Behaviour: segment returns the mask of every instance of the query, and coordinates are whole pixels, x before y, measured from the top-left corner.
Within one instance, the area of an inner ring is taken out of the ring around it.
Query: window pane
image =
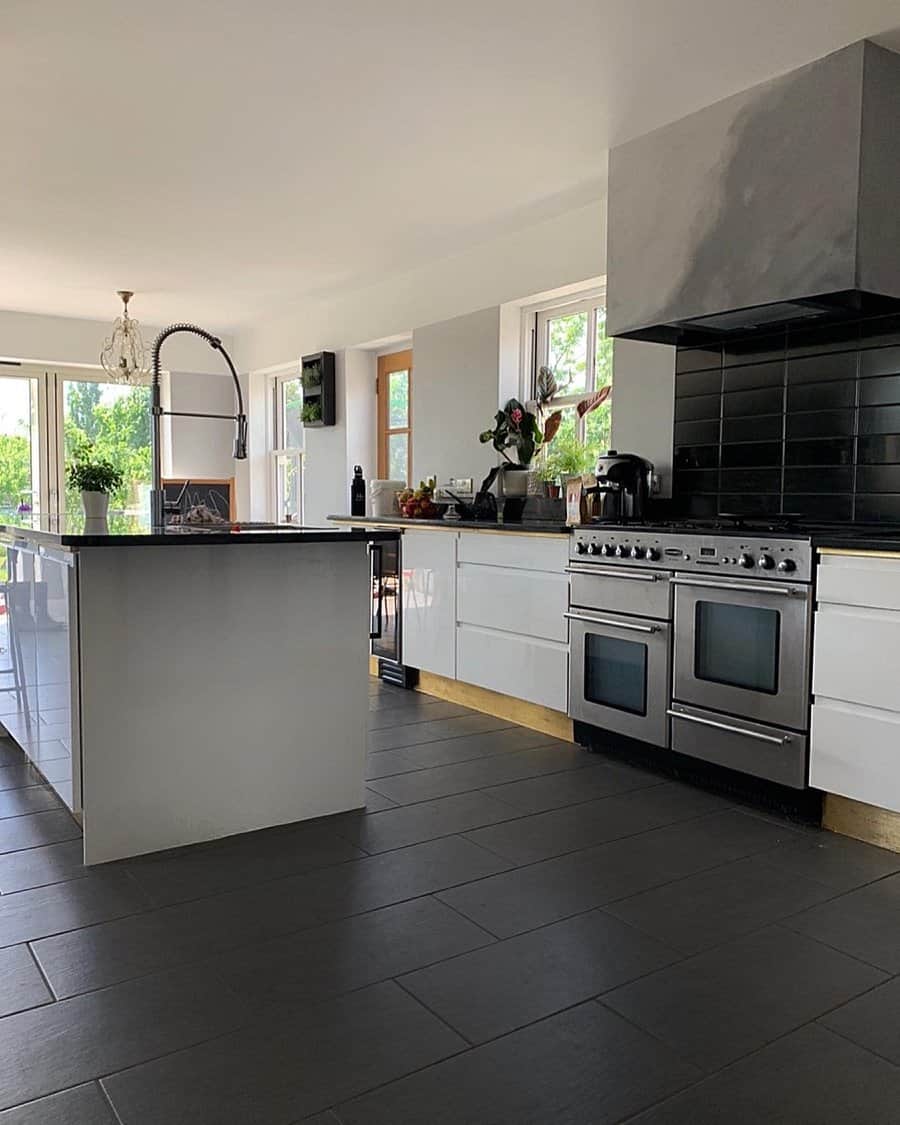
[[[294,455],[278,455],[276,462],[277,521],[301,523],[301,487],[299,457]]]
[[[299,378],[284,381],[281,385],[282,389],[281,399],[282,421],[282,430],[281,439],[285,448],[300,448],[303,443],[303,430],[301,417],[302,405],[302,384]]]
[[[611,443],[611,400],[607,399],[604,403],[585,416],[584,421],[585,444],[590,455],[591,462],[595,462],[598,456],[608,451]]]
[[[773,694],[777,691],[779,646],[779,613],[773,610],[701,600],[696,607],[696,638],[695,671],[697,678],[747,689]]]
[[[577,312],[551,319],[548,323],[548,364],[553,371],[562,394],[583,393],[587,388],[587,372],[588,312]]]
[[[647,644],[620,639],[610,636],[588,633],[585,638],[584,694],[587,701],[611,707],[635,714],[646,715],[647,662],[648,654]]]
[[[39,512],[37,401],[37,381],[29,378],[3,377],[0,381],[0,510],[4,516],[14,515],[21,506]]]
[[[613,373],[613,339],[606,337],[606,312],[604,308],[600,307],[595,309],[596,319],[595,364],[595,388],[599,389],[606,385],[611,384]]]
[[[136,518],[149,509],[150,461],[150,388],[146,386],[129,386],[77,380],[66,380],[63,385],[63,410],[66,467],[71,461],[80,445],[89,444],[95,456],[107,459],[123,473],[124,481],[121,487],[111,494],[110,505],[111,511]],[[81,509],[80,494],[66,483],[65,504],[67,512],[76,513]]]
[[[406,428],[408,424],[409,410],[409,374],[408,370],[389,372],[388,381],[388,429]]]
[[[389,434],[388,439],[388,476],[390,480],[399,480],[408,481],[408,437],[406,433],[400,434]]]

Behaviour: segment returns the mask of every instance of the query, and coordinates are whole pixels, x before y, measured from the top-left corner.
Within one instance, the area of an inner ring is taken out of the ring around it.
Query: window
[[[270,452],[270,516],[275,521],[301,524],[303,520],[303,478],[304,428],[302,422],[303,393],[298,366],[293,366],[289,371],[272,378],[272,404]]]
[[[412,353],[410,349],[404,351],[378,357],[377,391],[378,399],[378,474],[381,479],[409,481],[411,461],[411,393]]]
[[[557,306],[537,312],[534,375],[541,366],[546,365],[553,371],[559,387],[554,405],[563,410],[563,420],[556,441],[577,440],[584,443],[593,459],[609,448],[611,437],[611,397],[582,418],[577,415],[577,405],[595,392],[612,383],[612,340],[606,336],[606,313],[601,293],[592,298]],[[532,397],[537,393],[532,385]]]

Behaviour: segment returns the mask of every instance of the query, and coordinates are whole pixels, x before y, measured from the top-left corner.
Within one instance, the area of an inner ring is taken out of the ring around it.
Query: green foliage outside
[[[586,392],[588,381],[586,375],[588,319],[587,311],[554,317],[549,324],[549,363],[559,386],[558,394],[563,396]],[[586,471],[594,465],[599,454],[606,451],[610,446],[612,397],[584,417],[583,468],[573,469],[572,473]],[[594,388],[599,389],[612,382],[612,341],[605,334],[605,310],[598,308],[596,317],[595,372]],[[578,460],[573,456],[580,445],[575,406],[564,409],[560,428],[547,451],[547,458],[553,457],[556,448],[569,455],[568,461]]]
[[[109,462],[122,476],[122,483],[111,492],[111,509],[136,509],[142,504],[138,485],[150,483],[150,393],[147,387],[132,387],[112,401],[102,402],[104,383],[73,382],[66,385],[65,414],[65,451],[67,464],[74,460],[78,451],[86,445],[90,445],[92,459]],[[80,491],[67,478],[66,508],[70,513],[80,510]],[[0,496],[3,487],[0,480]]]
[[[5,514],[13,513],[21,502],[32,502],[31,457],[31,449],[28,437],[20,434],[0,434],[0,507]]]

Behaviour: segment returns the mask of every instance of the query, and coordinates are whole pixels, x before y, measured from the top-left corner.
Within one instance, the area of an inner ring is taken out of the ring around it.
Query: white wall
[[[491,446],[479,444],[478,433],[490,426],[497,409],[499,392],[500,336],[500,309],[496,306],[417,329],[413,332],[412,445],[412,478],[415,483],[433,474],[440,483],[452,476],[474,476],[479,482],[496,462],[497,455]]]
[[[661,476],[660,496],[671,496],[673,444],[675,349],[666,345],[618,339],[614,343],[613,353],[612,446],[619,451],[639,454],[654,462],[655,471]]]
[[[234,422],[216,419],[166,418],[164,432],[164,462],[166,475],[175,477],[228,478],[235,475],[235,462],[232,457],[235,428]],[[212,374],[172,371],[169,379],[168,408],[175,411],[234,414],[236,410],[234,387],[231,377]]]

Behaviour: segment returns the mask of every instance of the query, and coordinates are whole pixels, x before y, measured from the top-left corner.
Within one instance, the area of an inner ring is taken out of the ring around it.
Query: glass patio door
[[[27,512],[43,513],[49,509],[49,475],[47,471],[46,406],[45,388],[38,377],[21,371],[16,365],[0,363],[0,518],[6,520]]]
[[[150,387],[112,384],[92,372],[58,371],[53,374],[52,394],[55,441],[56,512],[78,513],[81,509],[80,494],[66,481],[66,471],[81,448],[90,447],[94,455],[108,460],[123,473],[123,484],[110,495],[110,517],[129,522],[145,518],[149,512],[150,466]]]

